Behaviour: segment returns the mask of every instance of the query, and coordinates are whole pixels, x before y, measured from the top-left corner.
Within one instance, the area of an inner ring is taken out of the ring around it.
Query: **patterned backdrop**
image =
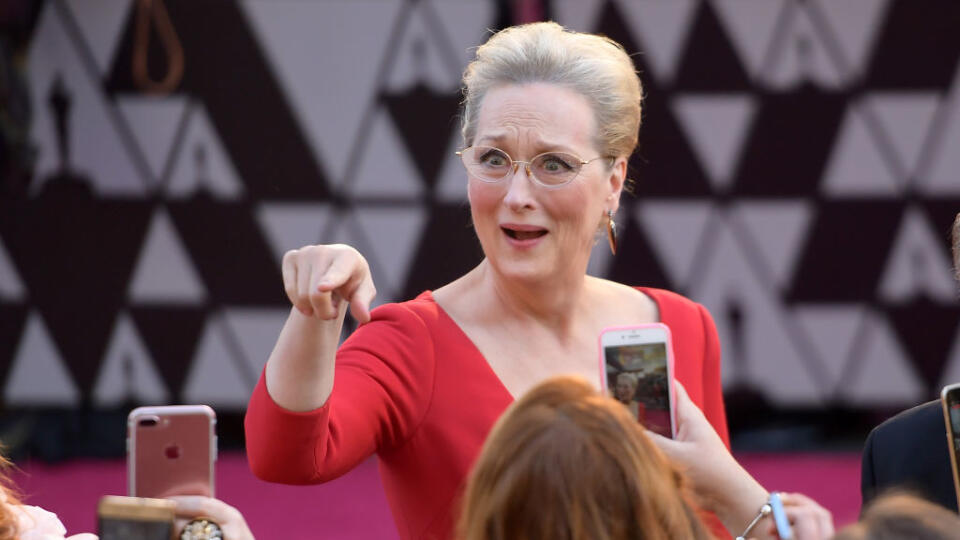
[[[381,302],[405,299],[442,284],[476,265],[482,255],[469,223],[464,172],[457,158],[459,77],[474,48],[494,29],[517,21],[522,9],[507,1],[439,0],[191,1],[51,0],[10,4],[21,39],[8,39],[4,62],[22,66],[3,99],[24,111],[24,174],[10,173],[14,145],[7,131],[0,203],[0,373],[5,417],[36,430],[38,410],[68,432],[102,411],[121,411],[136,403],[208,402],[235,425],[288,311],[278,266],[283,251],[311,243],[348,242],[369,258]],[[647,90],[640,149],[630,164],[638,193],[626,197],[619,216],[623,246],[615,258],[598,242],[590,272],[628,283],[672,288],[705,304],[715,317],[723,346],[724,381],[734,430],[853,418],[862,430],[884,413],[934,397],[943,383],[960,380],[960,308],[950,266],[948,231],[960,201],[960,4],[952,0],[554,0],[526,5],[574,29],[606,33],[631,51]]]

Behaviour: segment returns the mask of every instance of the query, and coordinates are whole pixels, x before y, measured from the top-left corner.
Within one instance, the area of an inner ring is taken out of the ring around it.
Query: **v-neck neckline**
[[[434,304],[446,325],[452,327],[459,335],[464,340],[469,344],[473,354],[485,367],[487,372],[496,382],[498,387],[509,399],[511,403],[517,399],[507,388],[477,345],[440,303],[435,300],[432,290],[427,290],[419,296]],[[657,296],[650,288],[642,287],[632,287],[652,300],[657,308],[658,322],[664,322],[664,316],[663,307]]]

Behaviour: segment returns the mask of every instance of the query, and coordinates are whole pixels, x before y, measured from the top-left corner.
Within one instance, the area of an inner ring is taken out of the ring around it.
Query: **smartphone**
[[[99,500],[97,508],[98,520],[98,535],[100,540],[170,540],[173,536],[176,504],[171,500],[115,496],[104,496]]]
[[[606,328],[602,331],[600,337],[600,377],[603,391],[624,405],[647,429],[673,439],[676,435],[675,404],[673,380],[674,362],[669,328],[660,322],[635,326]]]
[[[949,456],[950,458],[954,486],[958,501],[960,501],[960,382],[943,387],[941,394],[941,401],[943,407]]]
[[[788,518],[784,509],[780,495],[777,491],[770,494],[769,502],[775,526],[780,540],[793,540],[793,532]]]
[[[128,475],[128,495],[135,497],[162,498],[174,495],[199,495],[214,497],[214,465],[217,453],[217,441],[215,432],[216,418],[214,411],[206,405],[179,405],[171,406],[139,407],[130,412],[128,419],[127,455]]]

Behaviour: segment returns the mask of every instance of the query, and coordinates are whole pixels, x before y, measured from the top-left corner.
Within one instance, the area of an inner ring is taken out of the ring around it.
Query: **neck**
[[[488,261],[484,260],[472,273],[476,273],[485,303],[489,302],[491,315],[501,321],[508,320],[513,324],[534,324],[548,329],[561,337],[570,333],[574,327],[579,315],[585,313],[581,308],[584,301],[586,285],[586,274],[570,272],[551,280],[529,282],[506,278],[498,273]]]

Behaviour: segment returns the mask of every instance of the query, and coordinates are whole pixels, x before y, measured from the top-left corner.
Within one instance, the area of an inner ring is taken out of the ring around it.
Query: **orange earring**
[[[617,237],[616,224],[614,220],[614,213],[612,210],[608,210],[607,213],[608,220],[607,225],[607,230],[608,240],[611,251],[613,255],[616,255],[617,249]]]

